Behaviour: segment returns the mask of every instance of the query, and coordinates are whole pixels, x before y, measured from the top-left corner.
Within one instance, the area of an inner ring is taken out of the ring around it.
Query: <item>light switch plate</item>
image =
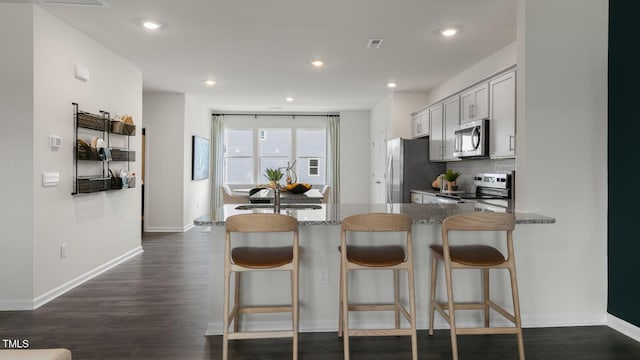
[[[51,134],[49,138],[50,140],[50,148],[55,151],[57,151],[61,146],[62,141],[60,136],[52,135]]]
[[[59,183],[59,179],[60,177],[59,172],[43,172],[42,175],[42,186],[45,187],[50,187],[57,186]]]
[[[84,66],[80,65],[76,65],[75,68],[75,77],[80,80],[85,81],[85,82],[89,80],[90,76],[90,72],[88,68]]]

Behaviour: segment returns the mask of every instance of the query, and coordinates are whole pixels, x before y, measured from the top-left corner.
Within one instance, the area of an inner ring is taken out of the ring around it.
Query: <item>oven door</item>
[[[454,135],[454,151],[453,155],[456,157],[484,157],[488,155],[488,120],[481,120],[468,123],[455,130]]]

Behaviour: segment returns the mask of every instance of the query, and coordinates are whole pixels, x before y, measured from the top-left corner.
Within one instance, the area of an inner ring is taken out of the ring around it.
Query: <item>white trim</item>
[[[196,226],[192,223],[193,224],[189,224],[183,227],[183,232],[186,232],[190,230]]]
[[[139,246],[116,258],[72,280],[34,299],[32,305],[31,309],[35,310],[36,309],[43,305],[91,279],[136,256],[143,253],[143,248]]]
[[[185,227],[146,227],[145,232],[149,232],[151,233],[155,232],[160,233],[180,233],[185,231]]]
[[[589,326],[600,325],[606,325],[604,316],[589,314],[575,314],[567,316],[523,317],[523,328],[551,327]],[[291,322],[279,320],[277,321],[243,321],[243,328],[250,331],[271,330],[286,330],[291,328]],[[337,331],[337,319],[334,321],[326,321],[300,322],[300,332],[331,332]],[[389,327],[392,322],[383,320],[357,321],[350,320],[350,323],[356,328],[384,328]],[[221,322],[209,322],[204,336],[213,336],[222,335],[223,326]],[[473,327],[484,326],[482,321],[466,320],[462,319],[462,321],[457,321],[458,327]],[[434,329],[448,329],[449,325],[436,313]],[[499,317],[492,318],[492,326],[513,326],[512,323]],[[423,330],[428,329],[428,324],[427,320],[417,321],[416,325],[418,330]],[[638,332],[638,338],[640,338],[640,329],[636,328]],[[633,337],[622,331],[618,330],[628,336]]]
[[[640,328],[634,325],[616,317],[608,313],[607,312],[606,319],[606,325],[611,328],[635,340],[636,341],[640,342]]]

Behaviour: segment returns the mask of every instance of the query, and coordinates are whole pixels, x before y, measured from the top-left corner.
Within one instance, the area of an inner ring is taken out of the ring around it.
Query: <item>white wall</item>
[[[72,101],[80,103],[83,110],[94,112],[102,109],[115,113],[128,113],[140,123],[142,79],[140,70],[97,43],[43,10],[30,4],[16,5],[0,4],[0,39],[3,81],[0,87],[2,102],[2,153],[13,155],[3,157],[3,168],[9,169],[1,199],[0,216],[3,220],[1,242],[4,249],[0,265],[4,275],[0,281],[0,309],[26,309],[37,307],[101,271],[140,251],[140,190],[136,189],[72,196],[74,136]],[[59,186],[45,188],[41,186],[41,173],[46,172],[60,172]],[[81,64],[91,69],[91,80],[82,82],[73,77],[74,64]],[[62,147],[57,151],[50,150],[48,144],[50,135],[62,136]],[[60,259],[60,246],[68,243],[67,259]],[[131,139],[132,149],[139,151],[139,137]],[[138,164],[132,164],[132,171],[139,171]]]
[[[346,111],[340,113],[340,203],[350,203],[354,204],[363,203],[368,203],[369,198],[370,168],[369,158],[370,156],[370,139],[369,131],[370,111]]]
[[[542,323],[545,318],[564,319],[564,323],[603,323],[606,311],[607,293],[606,273],[607,222],[607,62],[608,2],[604,0],[518,0],[518,92],[516,205],[518,209],[533,211],[555,217],[558,223],[547,226],[521,226],[516,229],[519,273],[522,306],[524,313],[535,314]]]
[[[143,95],[143,103],[144,125],[146,129],[147,154],[145,192],[145,231],[154,232],[180,232],[184,231],[183,216],[185,170],[184,159],[185,139],[184,135],[185,127],[184,121],[185,113],[185,95],[177,93],[145,93]]]
[[[72,196],[74,134],[72,102],[78,102],[82,110],[96,113],[100,110],[110,111],[112,115],[129,114],[139,126],[142,118],[142,74],[139,69],[85,35],[38,7],[34,7],[34,130],[32,142],[34,153],[33,179],[34,209],[33,223],[34,235],[34,296],[38,297],[123,255],[141,248],[140,218],[141,200],[140,188]],[[52,188],[42,188],[41,173],[45,171],[60,171],[60,185]],[[86,82],[74,78],[74,64],[86,66],[90,71],[90,80]],[[49,150],[49,135],[62,136],[62,148],[58,151]],[[140,152],[140,135],[130,138],[131,149]],[[68,244],[67,259],[59,259],[61,243]],[[131,172],[140,173],[140,161],[131,163]],[[110,163],[111,168],[126,167],[126,163]]]
[[[408,138],[412,138],[412,119],[411,114],[426,105],[428,100],[427,93],[419,92],[397,92],[393,94],[392,125],[390,136],[388,139],[397,137]]]
[[[508,45],[467,69],[458,74],[444,83],[433,89],[429,93],[426,105],[430,105],[473,85],[480,81],[489,77],[511,66],[516,64],[518,60],[517,55],[517,41]]]
[[[12,309],[29,308],[33,295],[33,213],[34,209],[33,192],[34,181],[33,172],[33,61],[33,14],[31,5],[21,4],[0,4],[0,72],[0,144],[0,168],[5,169],[0,192],[0,249],[0,275],[0,309]]]
[[[211,179],[194,181],[191,179],[192,165],[192,136],[196,135],[210,140],[212,146],[211,137],[212,118],[211,112],[196,96],[186,95],[185,99],[184,144],[184,185],[183,228],[189,228],[193,226],[194,219],[209,213],[211,197],[210,183]],[[213,163],[213,159],[210,155],[210,169],[212,169]]]

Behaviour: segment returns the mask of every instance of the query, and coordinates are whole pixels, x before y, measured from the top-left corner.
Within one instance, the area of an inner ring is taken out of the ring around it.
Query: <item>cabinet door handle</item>
[[[515,140],[515,136],[513,135],[509,135],[509,151],[515,151],[515,141],[511,141],[514,140]]]

